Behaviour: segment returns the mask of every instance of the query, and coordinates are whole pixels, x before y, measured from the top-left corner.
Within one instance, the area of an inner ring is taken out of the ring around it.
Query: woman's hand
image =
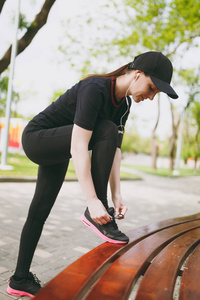
[[[87,202],[89,211],[92,219],[97,223],[101,225],[105,224],[111,221],[112,217],[110,216],[102,203],[99,199],[95,199],[93,200],[88,200]]]
[[[128,209],[125,205],[122,199],[121,195],[117,195],[119,196],[112,199],[112,200],[114,204],[115,208],[115,218],[118,219],[122,219],[124,218],[126,213]]]

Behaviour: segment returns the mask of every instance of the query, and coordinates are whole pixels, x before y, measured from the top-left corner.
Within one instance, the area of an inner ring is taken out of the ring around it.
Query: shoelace
[[[118,233],[121,233],[121,231],[119,231],[118,226],[115,220],[114,215],[111,221],[112,222],[108,222],[107,224],[104,224],[108,226],[111,228],[116,231],[118,231]]]
[[[118,229],[118,227],[115,221],[114,216],[112,220],[110,223],[112,228],[114,229]]]
[[[37,284],[40,285],[41,281],[38,279],[36,275],[30,272],[29,275],[30,280],[34,281],[32,282]]]

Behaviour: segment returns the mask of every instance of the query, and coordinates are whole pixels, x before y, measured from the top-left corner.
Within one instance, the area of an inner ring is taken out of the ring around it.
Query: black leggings
[[[51,129],[36,130],[30,123],[25,129],[22,137],[22,141],[25,153],[31,160],[39,165],[36,187],[32,202],[30,206],[28,216],[22,231],[20,245],[18,260],[16,270],[14,275],[21,278],[26,278],[28,274],[33,256],[38,242],[42,232],[43,226],[53,206],[57,196],[63,183],[71,156],[70,152],[71,140],[73,125],[69,125]],[[118,134],[117,127],[113,122],[107,120],[103,120],[96,123],[89,145],[89,150],[92,150],[91,165],[91,172],[97,196],[102,202],[106,208],[108,207],[107,196],[107,188],[110,172],[117,146],[117,138]]]

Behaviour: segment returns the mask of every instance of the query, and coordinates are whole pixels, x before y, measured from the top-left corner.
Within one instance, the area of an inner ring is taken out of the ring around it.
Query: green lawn
[[[176,177],[175,176],[169,169],[163,168],[158,168],[157,170],[153,170],[151,167],[147,166],[130,165],[126,165],[124,164],[125,167],[128,167],[134,170],[137,170],[146,173],[154,175],[166,177],[172,176]],[[179,173],[181,173],[177,176],[189,176],[200,175],[200,169],[197,170],[195,174],[193,169],[187,169],[183,168],[185,169],[179,169]]]
[[[0,170],[0,176],[11,177],[33,177],[37,176],[37,172],[38,166],[29,160],[26,156],[18,154],[9,154],[8,157],[8,165],[12,166],[14,168],[11,170]],[[66,177],[66,178],[73,179],[77,179],[72,161],[70,159],[70,162]],[[136,179],[139,177],[136,175],[132,175],[127,173],[121,172],[121,179]]]
[[[18,154],[9,154],[8,157],[8,165],[10,165],[14,168],[11,170],[0,170],[0,176],[11,177],[35,177],[37,176],[37,172],[38,166],[29,160],[26,156]],[[164,176],[166,177],[173,176],[172,172],[167,169],[163,168],[159,168],[156,170],[154,170],[150,167],[146,166],[130,165],[125,165],[124,163],[124,166],[128,167],[134,170],[137,170],[142,172],[151,174],[159,176]],[[180,173],[179,176],[189,176],[200,175],[200,169],[198,169],[195,175],[193,169],[179,169]],[[70,162],[66,178],[71,179],[77,179],[72,161],[70,159]],[[121,172],[120,177],[121,175],[121,179],[139,179],[138,175],[134,175],[123,172]]]
[[[17,177],[30,177],[37,176],[38,165],[35,164],[29,160],[26,156],[17,154],[9,154],[8,157],[8,165],[12,166],[14,168],[11,170],[0,170],[0,176]],[[70,162],[69,168],[67,173],[67,177],[76,177],[74,169],[72,163]]]

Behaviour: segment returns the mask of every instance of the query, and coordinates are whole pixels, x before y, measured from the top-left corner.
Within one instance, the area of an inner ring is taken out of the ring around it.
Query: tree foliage
[[[150,50],[160,51],[173,60],[176,71],[180,69],[186,52],[194,47],[198,45],[200,34],[200,20],[199,16],[200,6],[200,0],[195,1],[181,0],[110,0],[106,4],[101,2],[102,7],[101,12],[96,30],[96,35],[93,34],[96,21],[95,15],[89,14],[80,16],[68,22],[67,28],[74,28],[73,24],[79,24],[81,27],[81,34],[75,37],[72,31],[68,30],[67,38],[67,42],[62,50],[69,60],[75,65],[78,56],[84,59],[85,64],[78,64],[78,67],[85,73],[108,71],[108,63],[112,66],[112,60],[117,60],[119,65],[123,62],[127,63],[127,57],[132,57],[142,52]],[[175,112],[171,104],[172,124],[172,134],[170,138],[171,168],[173,168],[178,127],[180,118],[175,118]],[[159,123],[159,111],[158,116],[152,137],[152,143],[157,149],[156,134],[156,128]],[[185,78],[184,86],[194,87],[196,78]],[[69,53],[70,45],[70,41],[76,45],[76,51],[75,60],[73,60],[73,52]],[[190,93],[188,103],[193,101]],[[181,86],[184,79],[180,76]],[[157,151],[152,152],[157,154]],[[101,31],[101,38],[99,34]]]
[[[177,53],[177,49],[181,48],[179,55],[187,50],[190,45],[196,46],[196,40],[200,35],[200,20],[199,16],[200,4],[200,0],[194,1],[180,0],[111,0],[104,3],[104,1],[96,6],[96,11],[80,14],[73,20],[69,19],[66,25],[67,31],[64,42],[61,48],[73,65],[78,56],[84,57],[85,63],[85,68],[89,71],[93,71],[93,67],[97,61],[111,61],[117,57],[122,58],[135,56],[139,52],[150,50],[162,51],[167,57]],[[76,26],[79,34],[75,36],[73,28]],[[75,56],[72,55],[75,48]],[[70,54],[70,44],[72,45]],[[107,66],[105,62],[104,68]],[[82,64],[78,65],[82,68]]]
[[[132,133],[128,132],[126,132],[123,139],[122,148],[121,147],[122,152],[139,153],[150,154],[151,152],[151,144],[149,139],[147,138],[141,138],[137,132],[136,128],[135,130],[134,128]]]
[[[200,88],[199,84],[200,78],[200,68],[196,73],[186,70],[182,71],[183,76],[190,84],[188,87],[188,102],[186,106],[187,110],[185,123],[183,135],[183,147],[182,156],[185,162],[186,162],[188,158],[192,158],[195,162],[194,167],[195,170],[196,168],[197,159],[200,157]]]
[[[18,41],[18,50],[17,54],[19,54],[25,50],[30,44],[40,29],[46,24],[49,13],[52,7],[56,0],[45,0],[40,12],[36,15],[34,20],[30,23],[27,22],[25,16],[23,15],[20,16],[20,28],[26,29],[25,30],[25,32],[23,36]],[[6,70],[10,63],[12,46],[11,44],[0,60],[0,74],[4,71]],[[1,11],[6,0],[0,0],[0,13]]]
[[[63,93],[64,95],[65,90],[57,90],[53,93],[52,97],[51,97],[49,102],[51,103],[56,101]]]
[[[6,103],[7,90],[8,82],[8,76],[4,76],[0,81],[0,116],[4,116],[5,107]]]
[[[7,96],[8,78],[8,76],[4,75],[6,76],[2,76],[2,78],[0,80],[0,117],[4,117],[5,115],[6,104]],[[20,97],[19,98],[19,93],[15,91],[13,91],[13,106],[16,106],[19,101]],[[16,111],[13,109],[11,113],[11,114],[13,117],[16,116]]]
[[[120,45],[122,53],[126,54],[132,52],[134,45],[141,45],[143,48],[161,51],[167,56],[176,53],[177,49],[184,44],[185,48],[194,41],[194,38],[200,36],[200,21],[199,17],[200,1],[198,0],[194,2],[186,0],[174,0],[170,1],[166,0],[155,0],[151,1],[141,0],[142,1],[134,0],[125,0],[125,4],[129,7],[128,11],[129,11],[128,25],[130,29],[131,33],[123,39],[116,39],[116,43]]]
[[[192,105],[191,109],[187,112],[188,117],[185,121],[184,127],[183,138],[183,143],[182,156],[186,164],[189,158],[193,159],[194,161],[194,169],[196,172],[196,168],[197,160],[200,156],[200,123],[199,119],[200,111],[200,102],[194,102]]]

